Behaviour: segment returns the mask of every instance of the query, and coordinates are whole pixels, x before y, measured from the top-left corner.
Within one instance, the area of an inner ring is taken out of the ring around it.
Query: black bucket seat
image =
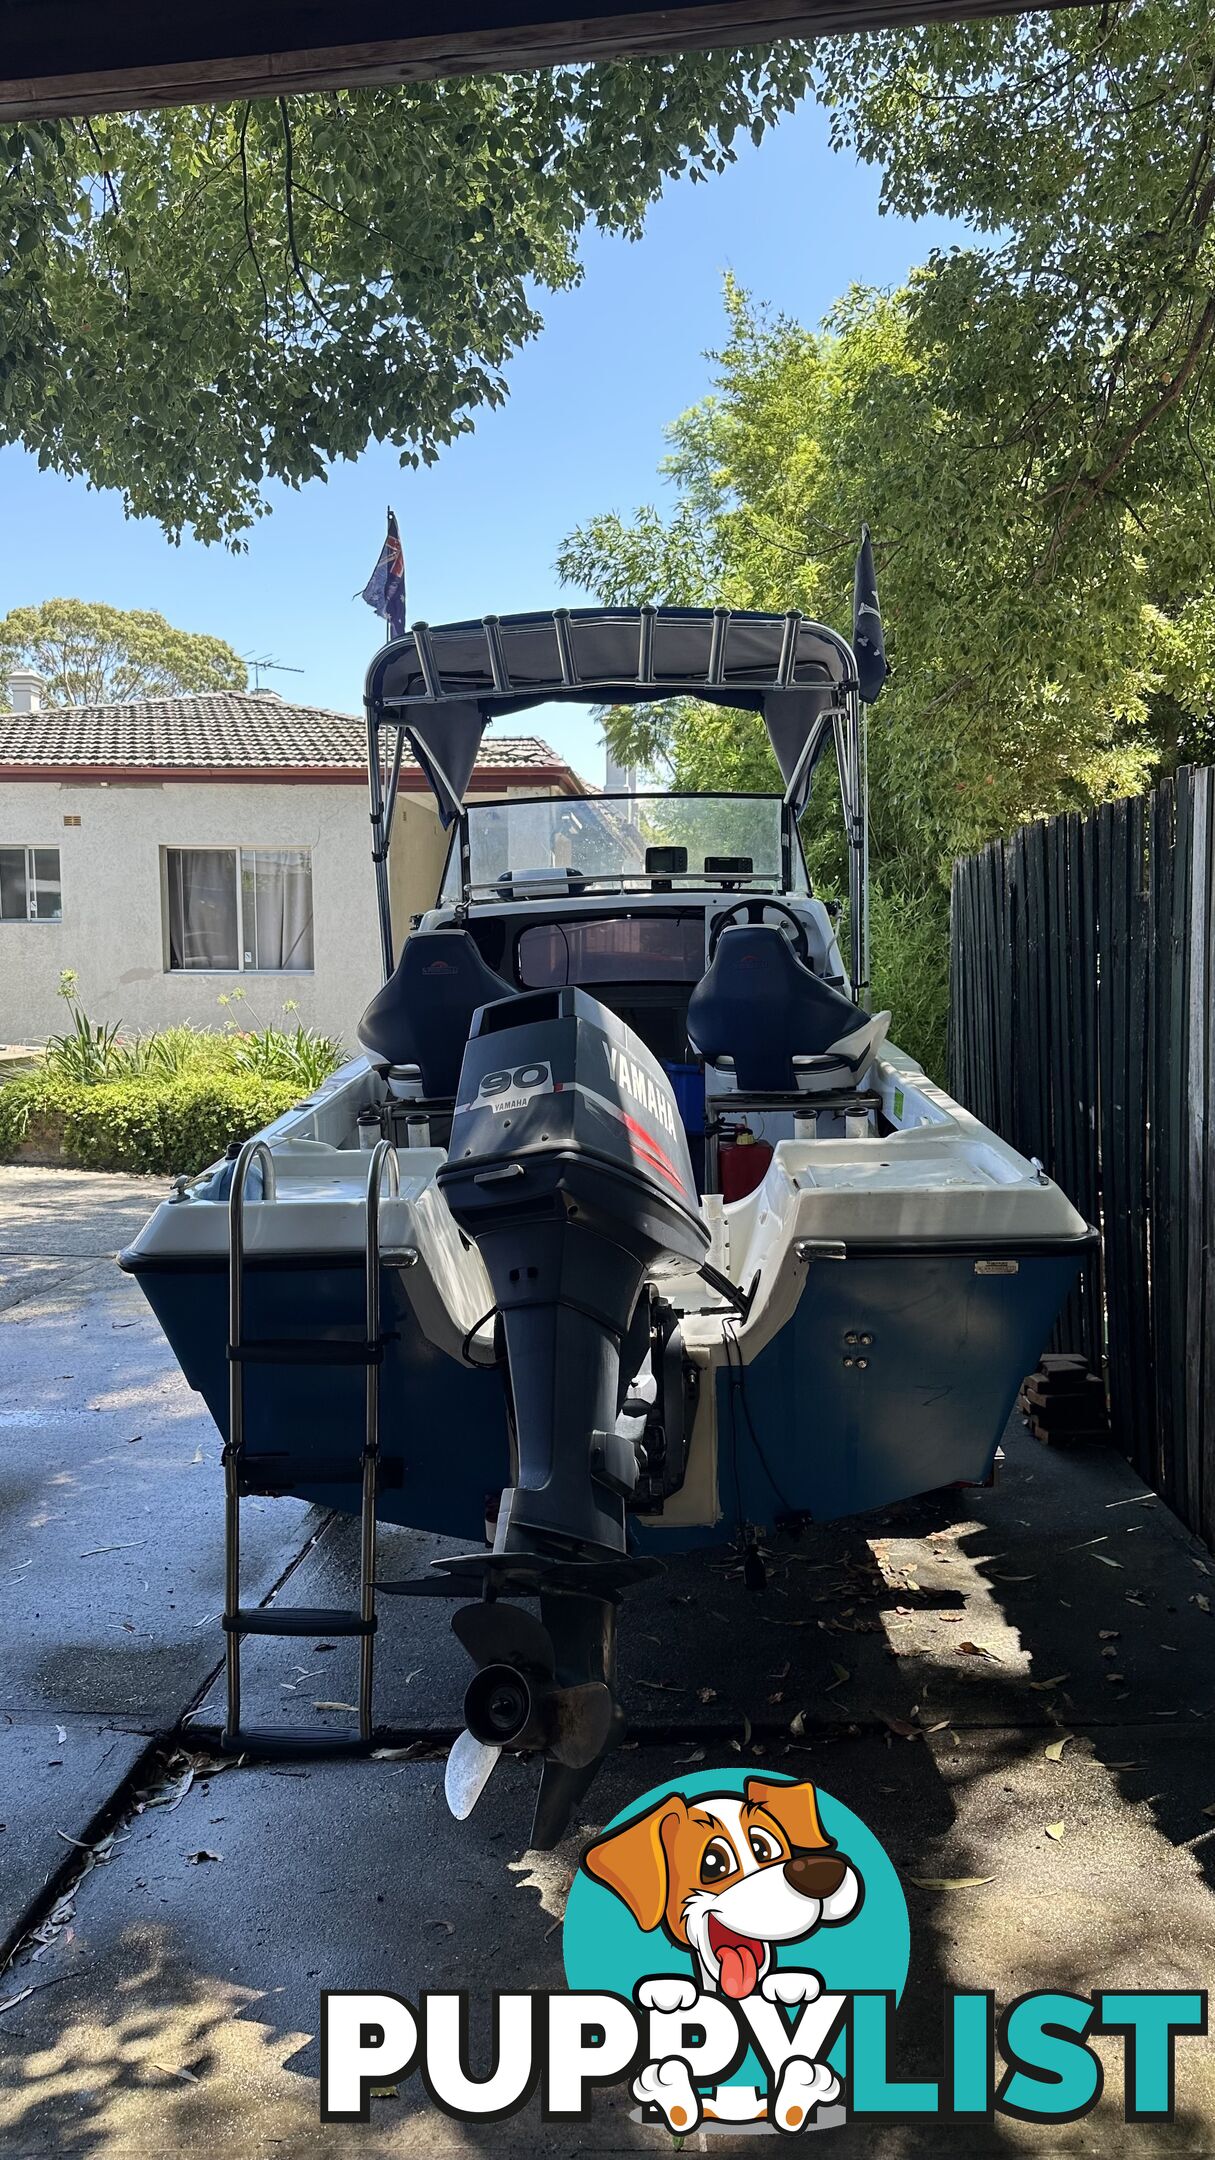
[[[689,999],[688,1034],[693,1048],[716,1068],[733,1071],[738,1091],[750,1094],[817,1092],[855,1086],[886,1034],[890,1013],[869,1014],[801,963],[781,929],[763,923],[731,926],[721,932],[713,960]]]
[[[407,939],[393,975],[371,1000],[358,1025],[359,1041],[377,1062],[390,1068],[417,1068],[425,1099],[454,1101],[473,1015],[481,1006],[516,996],[517,992],[484,961],[471,935],[461,928],[416,931]]]

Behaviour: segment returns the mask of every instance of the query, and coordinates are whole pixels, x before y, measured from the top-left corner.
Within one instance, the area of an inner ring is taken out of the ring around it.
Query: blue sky
[[[641,242],[587,235],[584,282],[573,292],[541,298],[546,330],[511,365],[511,397],[426,472],[402,472],[391,449],[373,447],[356,464],[336,466],[328,484],[272,492],[273,514],[259,522],[242,557],[186,541],[174,549],[153,524],[124,520],[120,498],[43,472],[19,449],[0,451],[0,612],[59,594],[159,610],[179,626],[220,634],[243,653],[268,654],[303,671],[264,678],[286,697],[356,712],[367,662],[378,640],[378,621],[352,594],[365,582],[380,546],[387,502],[398,512],[406,554],[410,614],[436,622],[584,598],[561,588],[553,564],[563,534],[590,514],[657,499],[664,426],[708,388],[712,369],[704,355],[721,338],[721,276],[729,268],[755,297],[812,324],[853,280],[889,286],[958,232],[940,221],[878,217],[878,173],[830,152],[825,116],[807,105],[708,185],[675,184],[652,210]],[[545,713],[542,730],[591,778],[602,778],[602,754],[590,716]]]

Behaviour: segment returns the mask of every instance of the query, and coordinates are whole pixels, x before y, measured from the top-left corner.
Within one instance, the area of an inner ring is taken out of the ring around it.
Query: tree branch
[[[243,222],[249,251],[263,296],[263,328],[266,341],[270,342],[270,298],[257,249],[252,225],[247,152],[247,134],[251,113],[251,102],[246,102],[239,135],[239,154],[242,177]]]
[[[293,139],[285,96],[277,100],[283,127],[285,155],[284,160],[285,201],[289,247],[293,264],[302,289],[317,316],[329,327],[333,327],[331,318],[314,294],[298,250],[294,217],[293,158]]]
[[[1191,340],[1173,377],[1154,401],[1125,433],[1101,470],[1086,481],[1068,510],[1058,520],[1044,559],[1035,575],[1034,584],[1039,584],[1048,573],[1067,535],[1092,504],[1104,493],[1135,447],[1180,397],[1199,363],[1215,326],[1215,295],[1210,295],[1207,300]],[[1049,493],[1075,494],[1080,480],[1075,480]]]
[[[111,174],[106,166],[105,158],[91,121],[85,116],[83,124],[97,158],[104,193],[108,194],[115,221],[121,223],[120,204]],[[131,299],[131,282],[129,266],[123,264],[123,277],[128,307]]]

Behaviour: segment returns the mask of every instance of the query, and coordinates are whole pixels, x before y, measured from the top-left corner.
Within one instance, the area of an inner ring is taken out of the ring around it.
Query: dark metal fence
[[[1215,932],[1212,928],[1215,773],[1185,767],[1150,795],[1027,826],[954,865],[951,919],[950,1087],[960,1100],[1026,1155],[1038,1157],[1101,1234],[1100,1261],[1085,1272],[1061,1319],[1055,1345],[1084,1352],[1093,1368],[1106,1374],[1115,1433],[1136,1466],[1194,1530],[1215,1544]]]

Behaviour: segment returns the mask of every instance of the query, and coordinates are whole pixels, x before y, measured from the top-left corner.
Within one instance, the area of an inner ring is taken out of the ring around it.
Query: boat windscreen
[[[774,797],[643,794],[571,799],[510,800],[466,806],[469,896],[483,900],[509,898],[517,892],[577,893],[588,886],[623,885],[636,890],[671,890],[694,886],[744,890],[781,888],[781,801]],[[453,902],[461,897],[459,849],[452,849],[442,898]]]

